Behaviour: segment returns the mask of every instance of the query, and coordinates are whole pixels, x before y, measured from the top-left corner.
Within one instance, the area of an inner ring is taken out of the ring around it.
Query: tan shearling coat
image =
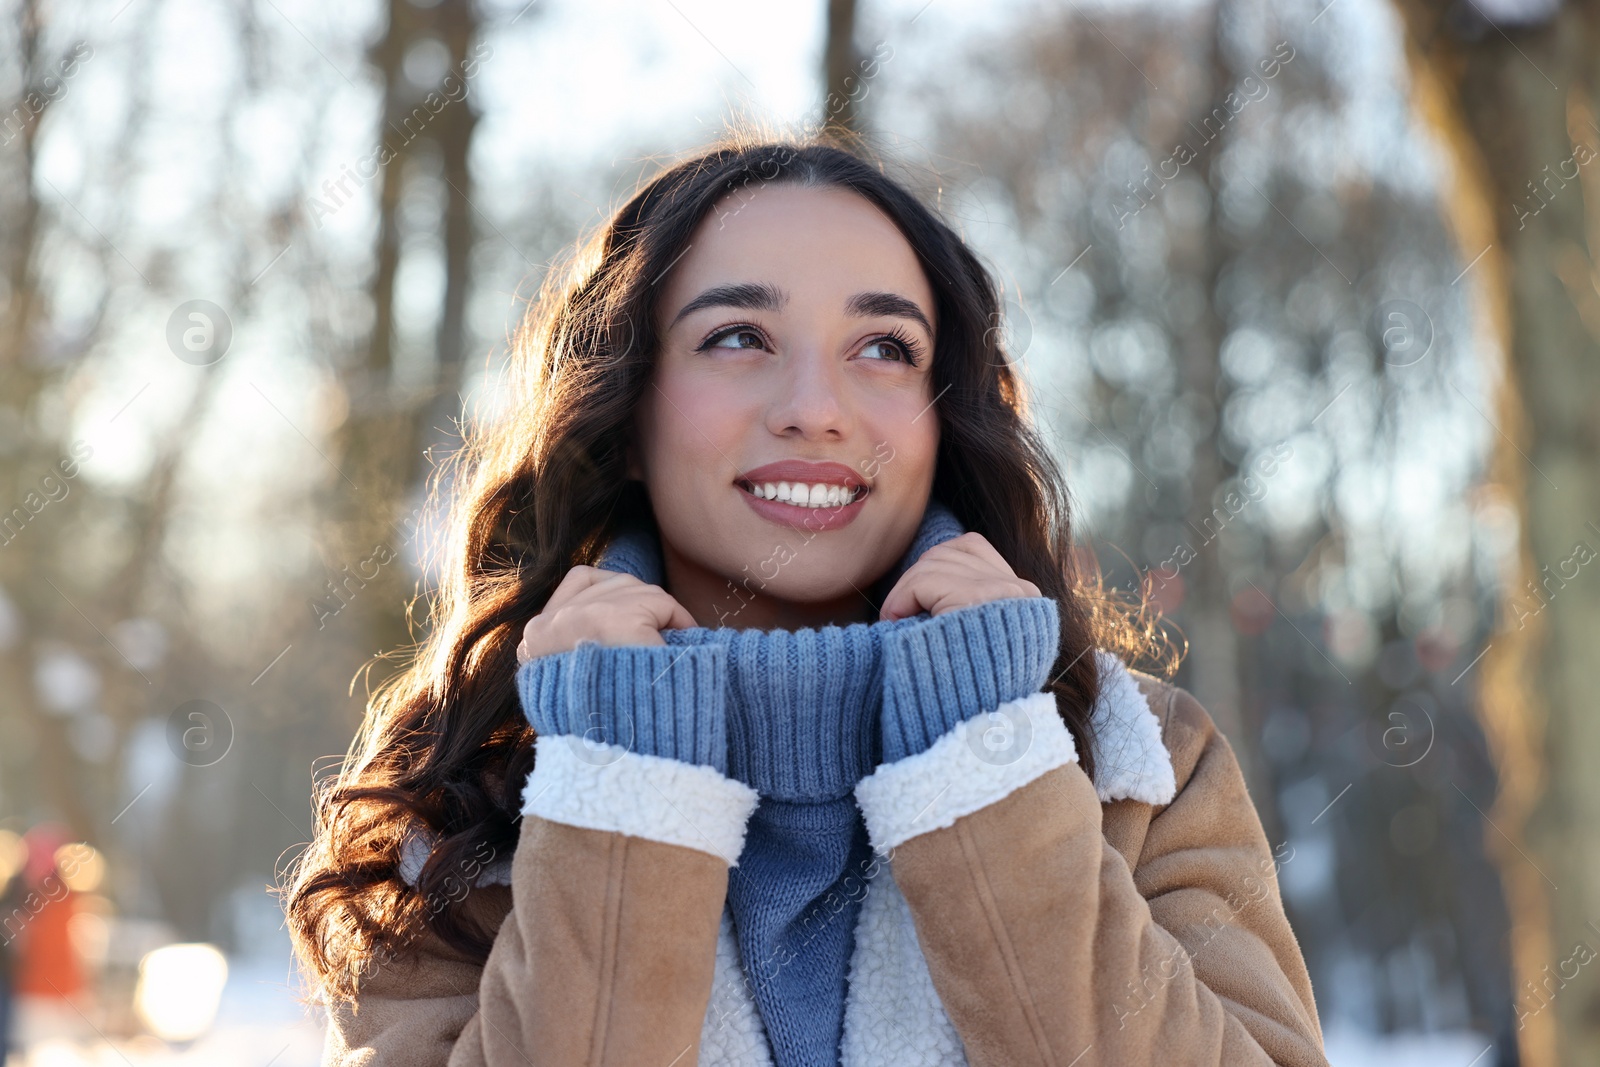
[[[1124,700],[1096,711],[1096,780],[1085,775],[1048,693],[1003,710],[1033,735],[1028,757],[999,768],[974,761],[971,736],[948,736],[895,779],[881,768],[856,791],[882,864],[869,880],[858,928],[842,1063],[1105,1066],[1326,1067],[1319,1019],[1303,957],[1282,907],[1275,870],[1293,856],[1270,848],[1230,745],[1191,694],[1148,676],[1123,670]],[[566,1067],[583,1064],[661,1067],[771,1061],[735,955],[724,904],[727,884],[755,798],[738,793],[742,783],[685,784],[685,766],[630,754],[614,762],[563,758],[553,738],[539,738],[538,768],[530,779],[519,843],[502,886],[483,878],[466,905],[499,926],[494,948],[481,966],[426,934],[365,978],[356,1001],[330,1010],[323,1067]],[[580,799],[589,783],[637,774],[639,803],[626,814]]]

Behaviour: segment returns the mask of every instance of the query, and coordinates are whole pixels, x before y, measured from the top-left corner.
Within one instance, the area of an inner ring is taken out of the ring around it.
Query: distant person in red
[[[69,934],[70,921],[77,910],[75,895],[69,890],[55,859],[57,850],[71,839],[57,827],[44,825],[31,830],[23,836],[29,852],[21,875],[26,891],[18,902],[13,894],[12,905],[0,919],[5,939],[16,942],[18,960],[13,988],[16,994],[76,1000],[85,989],[84,973]]]

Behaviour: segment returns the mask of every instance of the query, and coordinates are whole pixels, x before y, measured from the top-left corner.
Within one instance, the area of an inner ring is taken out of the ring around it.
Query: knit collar
[[[926,612],[904,619],[791,630],[692,627],[661,632],[668,645],[720,644],[726,647],[729,774],[768,798],[799,802],[820,802],[846,796],[878,763],[882,751],[878,728],[882,697],[882,644],[885,634],[928,617]],[[615,534],[596,566],[632,575],[650,584],[662,585],[664,571],[658,534],[646,527],[629,527]],[[876,586],[886,592],[925,551],[966,531],[944,503],[931,497],[910,547]]]

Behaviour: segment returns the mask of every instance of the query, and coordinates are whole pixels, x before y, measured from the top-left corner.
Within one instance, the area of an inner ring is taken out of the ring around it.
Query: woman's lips
[[[859,474],[837,462],[811,462],[786,459],[745,472],[733,482],[744,500],[757,515],[779,525],[814,531],[837,530],[855,521],[872,489]]]

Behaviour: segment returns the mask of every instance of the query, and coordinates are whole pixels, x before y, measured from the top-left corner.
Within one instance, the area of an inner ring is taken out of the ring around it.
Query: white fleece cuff
[[[925,751],[880,766],[856,785],[855,796],[862,811],[873,849],[880,854],[922,833],[952,825],[960,817],[990,805],[1057,766],[1078,761],[1072,734],[1061,720],[1054,695],[1042,692],[1000,705],[996,710],[959,722]]]
[[[535,738],[535,766],[524,789],[523,813],[574,826],[615,832],[709,852],[735,867],[743,846],[748,821],[760,797],[754,789],[707,766],[643,753],[570,735],[543,735]]]

